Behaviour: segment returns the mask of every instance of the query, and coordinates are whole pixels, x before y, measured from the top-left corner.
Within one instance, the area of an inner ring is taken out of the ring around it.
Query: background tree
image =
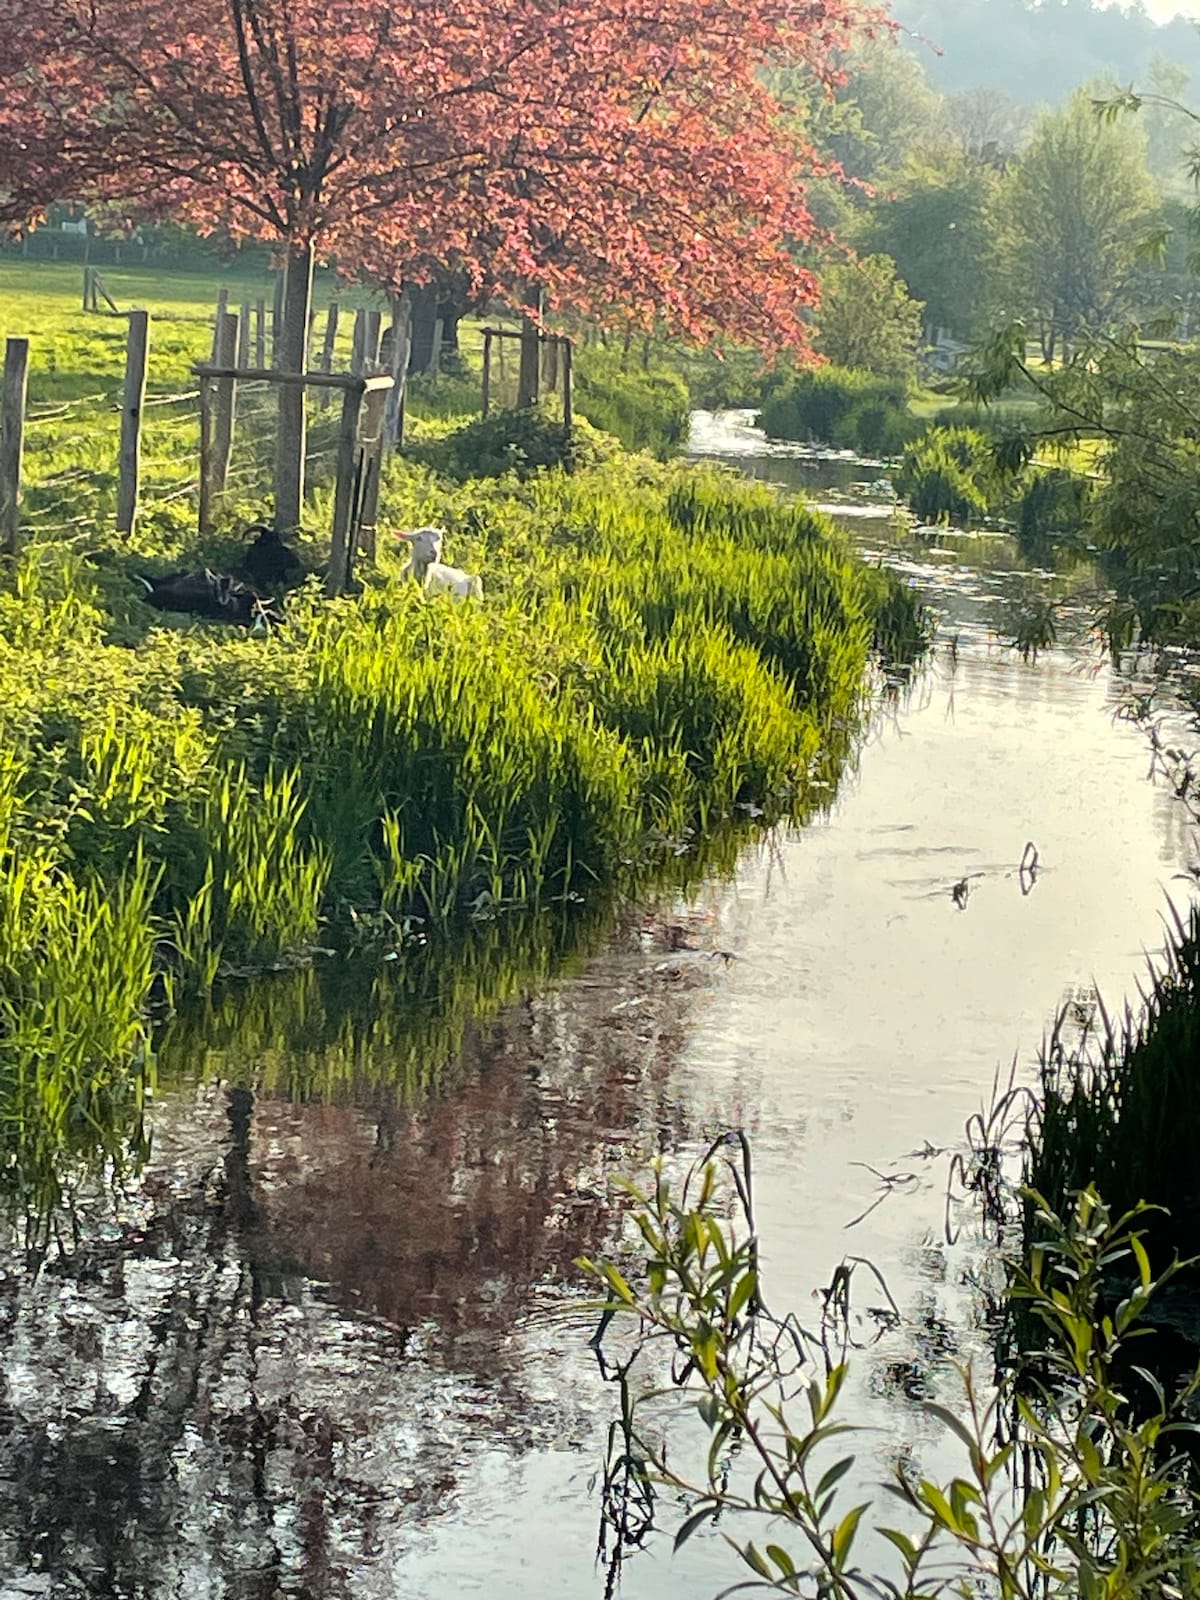
[[[964,159],[951,150],[922,159],[913,158],[905,165],[891,193],[882,193],[865,213],[854,240],[864,250],[889,256],[912,295],[925,304],[925,326],[931,337],[940,327],[965,340],[981,331],[983,310],[992,299],[996,242],[992,215],[1001,178],[991,167]]]
[[[1029,144],[1002,187],[996,212],[1001,248],[1002,294],[1011,312],[1031,319],[1038,326],[1045,358],[1052,359],[1062,343],[1111,322],[1127,306],[1138,260],[1138,246],[1157,198],[1145,163],[1144,140],[1131,126],[1098,119],[1090,93],[1079,89],[1062,111],[1042,113]]]
[[[916,356],[920,338],[922,306],[910,297],[904,283],[897,277],[894,263],[887,256],[875,255],[827,267],[822,276],[822,300],[815,319],[817,326],[816,344],[820,352],[836,365],[870,372],[882,377],[909,378],[915,375]]]
[[[945,94],[985,87],[1002,91],[1019,104],[1059,106],[1079,83],[1107,76],[1119,82],[1145,81],[1155,53],[1195,73],[1200,70],[1200,36],[1186,14],[1191,9],[1180,1],[1178,17],[1159,26],[1141,5],[1105,4],[1095,0],[919,0],[896,0],[892,11],[901,28],[900,39],[923,60],[932,86]]]

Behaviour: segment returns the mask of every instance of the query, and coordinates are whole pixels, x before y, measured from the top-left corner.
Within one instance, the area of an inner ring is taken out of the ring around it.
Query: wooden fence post
[[[385,449],[399,448],[403,444],[406,386],[411,347],[412,305],[410,297],[405,293],[392,299],[392,337],[390,370],[393,382],[387,398],[384,427],[384,439]]]
[[[271,333],[272,358],[271,365],[278,366],[280,353],[279,348],[283,318],[285,287],[285,269],[280,266],[275,275]]]
[[[522,409],[535,406],[539,398],[539,380],[540,342],[537,328],[531,319],[525,318],[522,325],[520,345],[520,361],[518,379],[517,408]]]
[[[562,362],[563,409],[564,424],[569,436],[573,426],[573,349],[570,339],[563,339],[561,352]]]
[[[201,376],[199,382],[200,435],[199,444],[199,488],[198,531],[202,534],[212,531],[212,508],[214,496],[213,479],[213,445],[214,439],[212,393],[212,380],[205,376]]]
[[[363,475],[356,523],[360,536],[362,553],[373,565],[376,558],[376,535],[381,474],[386,444],[386,414],[389,391],[383,387],[368,392],[363,410],[362,438],[364,454]],[[348,563],[353,560],[354,551],[348,553]]]
[[[369,373],[378,371],[381,334],[382,330],[382,313],[377,310],[370,310],[366,313],[364,355],[364,370]]]
[[[84,265],[83,272],[82,311],[87,312],[92,309],[92,274],[93,270],[90,266]]]
[[[331,550],[325,585],[325,596],[332,598],[343,592],[346,580],[350,530],[354,511],[356,460],[358,425],[365,387],[361,382],[347,386],[344,392],[337,458],[335,497],[331,535]]]
[[[128,337],[121,418],[116,528],[119,533],[132,534],[137,513],[140,476],[140,445],[145,389],[149,331],[149,315],[147,311],[134,309],[129,314]]]
[[[233,441],[236,401],[236,380],[229,378],[216,379],[215,393],[212,464],[212,488],[215,495],[223,494],[226,488]],[[219,320],[214,364],[223,367],[234,367],[238,332],[238,318],[236,314],[224,312]]]
[[[8,338],[6,344],[2,391],[0,391],[0,546],[7,555],[14,556],[19,549],[19,519],[24,425],[27,385],[29,341],[23,338]]]
[[[489,330],[484,332],[482,387],[482,415],[485,419],[489,415],[490,403],[492,345],[493,336]]]
[[[332,373],[339,318],[339,306],[336,300],[331,302],[328,308],[320,362],[320,371],[326,374]],[[325,387],[321,392],[320,402],[322,409],[327,409],[332,400],[333,390]]]
[[[265,312],[265,298],[261,297],[256,300],[254,313],[255,321],[254,347],[255,351],[255,366],[260,370],[265,369],[266,365]]]
[[[558,375],[560,342],[557,337],[551,336],[545,340],[542,359],[543,379],[546,390],[550,393],[556,392],[558,385]]]
[[[217,354],[219,341],[221,336],[222,320],[228,310],[229,288],[221,288],[218,293],[215,317],[211,359],[215,364],[218,358]]]
[[[366,346],[367,332],[366,321],[367,313],[362,309],[358,309],[355,313],[352,341],[351,372],[358,377],[364,374],[366,363]]]
[[[444,327],[443,319],[437,318],[434,323],[433,335],[430,352],[429,363],[427,370],[430,376],[438,376],[440,371],[441,350]]]
[[[248,302],[243,302],[240,308],[238,327],[237,352],[237,365],[243,367],[249,367],[251,363],[251,308]]]

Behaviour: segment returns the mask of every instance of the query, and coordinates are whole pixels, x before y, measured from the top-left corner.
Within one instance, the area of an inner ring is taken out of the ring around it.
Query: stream
[[[1004,641],[1030,579],[1007,539],[899,530],[878,487],[885,468],[768,445],[742,413],[696,414],[691,452],[800,489],[844,522],[867,557],[894,565],[940,614],[929,665],[901,692],[883,692],[858,756],[819,819],[746,848],[733,874],[624,912],[613,927],[521,949],[499,926],[465,957],[406,973],[402,959],[365,972],[335,963],[254,986],[168,1028],[159,1043],[150,1161],[116,1202],[84,1206],[78,1245],[31,1274],[15,1247],[0,1263],[0,1600],[24,1596],[205,1600],[601,1600],[615,1577],[611,1539],[598,1561],[599,1481],[615,1395],[599,1378],[576,1257],[619,1249],[628,1224],[614,1178],[644,1179],[656,1154],[680,1171],[726,1128],[744,1128],[752,1144],[764,1274],[772,1305],[814,1322],[820,1290],[850,1255],[877,1265],[902,1317],[880,1333],[875,1280],[856,1276],[852,1371],[844,1413],[865,1430],[856,1477],[870,1487],[903,1458],[938,1473],[956,1460],[920,1401],[953,1392],[953,1362],[987,1357],[978,1319],[988,1251],[966,1207],[957,1244],[946,1243],[947,1173],[968,1121],[1013,1069],[1025,1081],[1060,1007],[1120,1006],[1164,942],[1168,897],[1184,905],[1195,845],[1183,810],[1149,778],[1146,735],[1116,713],[1131,680],[1088,641],[1086,592],[1064,608],[1059,644],[1027,662]],[[744,1574],[718,1532],[699,1534],[674,1556],[670,1537],[687,1508],[666,1503],[661,1533],[620,1566],[624,1600],[704,1600]]]

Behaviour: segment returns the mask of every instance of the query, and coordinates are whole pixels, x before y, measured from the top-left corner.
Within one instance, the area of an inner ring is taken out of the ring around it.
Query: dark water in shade
[[[151,1164],[115,1209],[95,1204],[76,1250],[32,1279],[12,1257],[0,1285],[0,1600],[20,1595],[342,1600],[599,1600],[597,1477],[613,1401],[589,1354],[574,1257],[618,1248],[624,1223],[611,1179],[642,1176],[655,1153],[683,1166],[728,1125],[752,1137],[766,1277],[773,1305],[811,1317],[814,1295],[847,1252],[871,1258],[884,1271],[905,1323],[857,1357],[847,1411],[866,1428],[860,1476],[874,1483],[903,1452],[939,1469],[942,1447],[917,1403],[978,1347],[972,1279],[987,1269],[977,1242],[943,1242],[948,1155],[1016,1052],[1026,1067],[1060,1004],[1131,995],[1194,843],[1168,795],[1148,782],[1144,737],[1112,714],[1127,680],[1074,643],[1027,663],[1000,642],[1024,585],[1007,542],[896,535],[882,510],[854,519],[855,538],[916,582],[943,616],[931,667],[905,697],[883,707],[826,817],[746,850],[734,875],[625,915],[605,938],[577,936],[565,966],[521,950],[519,932],[497,929],[455,963],[306,972],[229,998],[219,1014],[184,1020],[162,1040]],[[698,1536],[675,1558],[665,1537],[628,1560],[620,1592],[630,1600],[701,1600],[741,1575],[721,1541]],[[715,420],[701,439],[739,460],[746,422]],[[1031,839],[1043,866],[1032,885],[1017,869]],[[965,878],[971,892],[960,910],[950,891]]]

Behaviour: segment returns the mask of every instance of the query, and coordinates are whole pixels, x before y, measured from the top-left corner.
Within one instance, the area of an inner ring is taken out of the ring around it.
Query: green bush
[[[676,452],[688,433],[690,402],[687,384],[677,372],[662,370],[622,370],[616,355],[594,346],[579,350],[575,367],[575,408],[596,428],[618,438],[627,450],[646,450],[664,459]]]
[[[1082,552],[1084,530],[1087,523],[1093,487],[1088,480],[1061,467],[1034,471],[1020,498],[1017,513],[1017,537],[1022,553],[1028,560],[1048,566]]]
[[[928,523],[953,522],[964,526],[988,513],[989,504],[985,481],[991,462],[987,440],[976,430],[935,428],[931,429],[905,451],[903,461],[894,478],[897,491],[917,517]]]
[[[520,479],[549,468],[594,464],[612,452],[599,434],[585,422],[579,421],[569,433],[561,419],[538,407],[518,410],[500,410],[468,423],[440,439],[410,446],[408,456],[460,481],[472,478],[499,477],[512,472]]]
[[[780,439],[826,444],[873,454],[892,454],[900,451],[919,426],[907,409],[907,388],[902,379],[881,378],[861,371],[825,366],[803,371],[768,396],[760,414],[760,423],[769,436]]]

